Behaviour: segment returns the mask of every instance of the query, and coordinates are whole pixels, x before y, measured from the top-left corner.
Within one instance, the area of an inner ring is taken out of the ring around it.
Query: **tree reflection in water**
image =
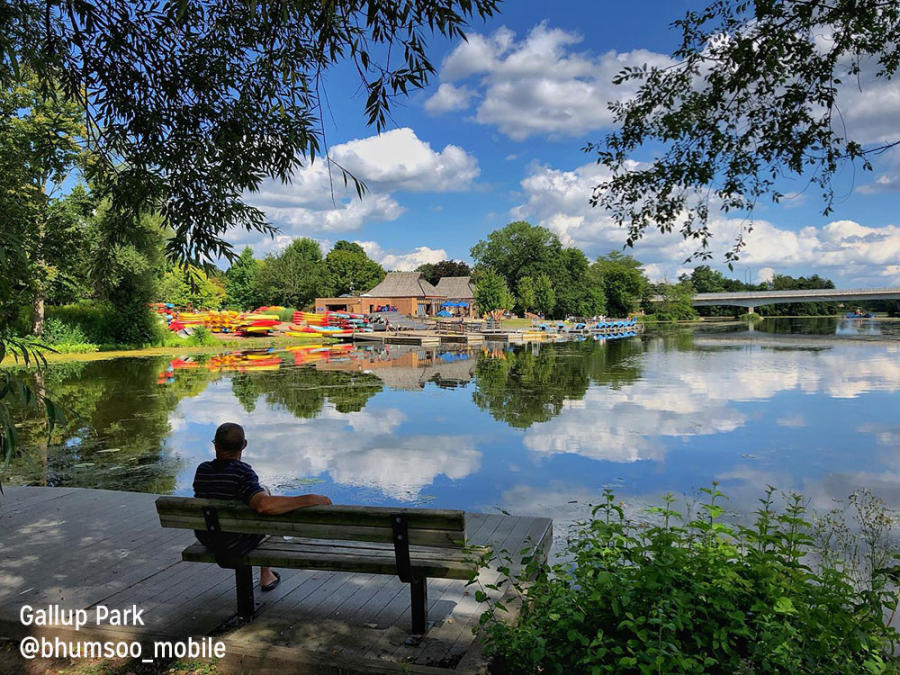
[[[282,409],[303,420],[318,417],[329,404],[340,414],[359,412],[387,385],[376,374],[385,370],[364,371],[371,353],[343,351],[309,364],[292,353],[238,353],[177,359],[159,358],[130,358],[53,364],[46,372],[44,385],[68,412],[69,420],[48,438],[37,416],[19,419],[23,449],[3,472],[3,481],[11,483],[87,487],[170,493],[181,466],[166,444],[175,424],[191,424],[171,416],[182,399],[199,395],[216,382],[226,380],[243,409],[250,415],[259,407]],[[450,369],[444,359],[431,354],[415,373],[436,371],[427,381],[445,389],[463,386],[471,373],[474,378],[473,402],[496,419],[519,429],[550,420],[561,412],[566,401],[582,399],[592,383],[616,388],[641,377],[638,356],[643,350],[640,340],[589,341],[487,349],[477,354],[447,352],[465,367]]]
[[[201,369],[186,370],[166,387],[158,386],[158,376],[169,360],[154,358],[122,358],[89,362],[73,362],[54,364],[44,372],[45,388],[65,410],[68,418],[67,423],[55,429],[49,438],[38,416],[19,417],[22,451],[15,456],[4,472],[6,480],[13,483],[58,486],[67,485],[164,493],[171,492],[179,466],[165,451],[165,440],[171,430],[167,419],[181,399],[201,393],[216,375]]]
[[[641,340],[589,341],[527,345],[508,351],[485,352],[475,368],[476,390],[473,394],[473,400],[478,407],[487,411],[496,419],[518,428],[527,428],[536,423],[545,422],[560,414],[566,401],[582,399],[591,384],[615,387],[637,380],[642,374],[637,357],[643,350]]]
[[[319,415],[327,401],[341,414],[360,411],[371,397],[383,389],[383,382],[373,375],[358,372],[320,371],[310,367],[283,367],[277,354],[269,359],[279,363],[270,369],[229,372],[213,356],[171,360],[166,358],[132,358],[52,364],[44,373],[44,386],[67,412],[67,423],[55,429],[49,439],[38,415],[18,416],[21,450],[1,472],[5,483],[58,486],[72,485],[171,494],[181,464],[169,453],[166,440],[172,431],[170,416],[182,399],[199,395],[212,383],[230,376],[232,391],[247,412],[252,413],[261,395],[267,406],[277,406],[302,419]]]

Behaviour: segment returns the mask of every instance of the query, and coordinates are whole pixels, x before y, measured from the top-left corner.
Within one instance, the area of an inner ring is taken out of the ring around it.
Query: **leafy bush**
[[[290,322],[293,320],[293,316],[296,310],[293,308],[286,307],[286,308],[277,311],[277,315],[282,322]]]
[[[112,343],[126,345],[142,345],[158,343],[163,329],[160,325],[158,320],[147,306],[135,303],[121,307],[111,314],[108,328]]]
[[[475,597],[489,606],[480,620],[486,629],[486,648],[500,672],[529,673],[830,673],[899,672],[893,655],[899,636],[882,618],[897,607],[897,591],[891,582],[899,568],[888,565],[896,557],[884,548],[891,520],[881,502],[867,494],[851,498],[859,529],[847,526],[841,513],[831,513],[815,529],[806,519],[802,497],[791,494],[782,510],[774,508],[773,487],[764,494],[752,528],[721,522],[723,494],[713,484],[697,516],[680,513],[670,495],[653,511],[653,522],[637,523],[628,518],[609,490],[589,521],[575,527],[565,552],[565,561],[548,568],[529,561],[524,576],[490,587],[497,592],[510,582],[521,600],[521,613],[515,625],[501,620],[505,607],[482,590]],[[522,582],[531,575],[535,583]]]
[[[204,326],[196,326],[192,333],[187,339],[188,344],[196,346],[208,346],[218,344],[218,340],[208,328]]]
[[[698,317],[696,313],[692,314],[684,313],[677,311],[660,310],[652,314],[646,315],[645,320],[646,323],[650,324],[662,322],[695,321]]]
[[[45,321],[43,341],[48,344],[62,346],[88,343],[89,339],[79,325],[71,325],[58,318],[54,317]]]
[[[106,302],[85,302],[70,305],[51,307],[47,307],[47,323],[49,324],[55,319],[66,325],[70,331],[76,331],[85,337],[84,342],[100,345],[140,345],[156,343],[162,339],[161,328],[157,319],[147,306],[137,303],[117,308]]]
[[[63,306],[47,306],[46,311],[46,326],[45,333],[49,331],[51,326],[56,322],[63,324],[71,331],[76,331],[86,339],[82,341],[99,344],[111,342],[108,326],[110,322],[113,311],[112,307],[104,303],[79,303]]]
[[[219,340],[209,329],[204,326],[198,326],[193,328],[190,335],[184,336],[165,329],[163,334],[155,344],[167,347],[198,346],[214,346],[220,344]]]

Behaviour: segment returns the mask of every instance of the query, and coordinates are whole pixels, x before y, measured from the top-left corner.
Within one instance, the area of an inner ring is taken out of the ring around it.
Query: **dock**
[[[440,333],[439,335],[441,344],[465,345],[470,346],[482,345],[484,342],[484,338],[481,334],[475,333]]]
[[[374,332],[370,333],[360,333],[354,334],[353,339],[355,342],[423,346],[438,346],[441,342],[440,337],[436,334],[412,333],[403,333]]]
[[[484,338],[480,333],[465,333],[432,331],[420,332],[405,332],[391,333],[387,332],[369,333],[358,333],[353,335],[353,341],[361,343],[391,344],[421,346],[436,346],[440,344],[463,345],[477,346],[483,344]]]
[[[159,524],[154,504],[158,495],[77,488],[25,487],[4,486],[0,506],[0,636],[17,642],[27,636],[82,640],[133,640],[149,646],[144,653],[151,654],[153,641],[211,637],[225,644],[225,656],[217,662],[218,672],[415,673],[481,673],[487,667],[474,629],[484,606],[474,600],[475,588],[457,580],[431,579],[428,584],[429,620],[436,622],[420,642],[409,641],[409,587],[394,576],[299,570],[280,570],[282,584],[272,593],[256,593],[262,604],[254,622],[230,629],[223,623],[235,613],[233,572],[216,566],[181,562],[181,550],[195,540],[191,531],[164,529]],[[552,542],[552,522],[546,518],[467,513],[469,543],[518,552],[530,540],[546,550]],[[19,616],[24,605],[42,609],[54,604],[63,609],[142,608],[144,626],[91,626],[76,632],[72,628],[23,626]],[[15,672],[43,672],[49,664],[21,659],[13,649],[10,658],[19,658]],[[481,571],[482,584],[496,581],[497,573],[492,569]]]

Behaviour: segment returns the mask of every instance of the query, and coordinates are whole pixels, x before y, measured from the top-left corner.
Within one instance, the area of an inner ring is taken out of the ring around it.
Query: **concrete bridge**
[[[777,290],[711,293],[699,293],[693,296],[692,303],[694,307],[724,305],[745,307],[752,313],[757,306],[776,304],[826,302],[847,302],[869,300],[900,300],[900,288],[875,288],[873,289],[827,289],[805,290]]]

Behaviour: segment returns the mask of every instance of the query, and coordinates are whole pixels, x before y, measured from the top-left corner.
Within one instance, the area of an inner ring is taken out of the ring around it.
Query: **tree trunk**
[[[32,316],[32,333],[36,336],[42,336],[44,332],[45,315],[43,285],[38,281],[38,287],[36,288],[32,306],[33,311]]]
[[[38,226],[37,237],[36,258],[34,268],[35,277],[34,286],[34,294],[32,304],[32,335],[39,337],[44,334],[45,313],[44,303],[45,289],[45,270],[44,243],[46,228],[46,212],[42,212]],[[45,180],[42,188],[45,195],[47,191],[47,184]]]

